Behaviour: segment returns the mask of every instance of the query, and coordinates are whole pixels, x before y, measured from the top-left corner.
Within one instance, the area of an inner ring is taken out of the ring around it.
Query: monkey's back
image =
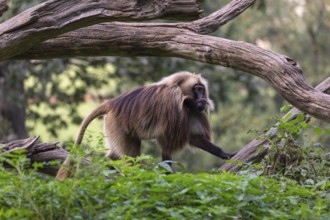
[[[108,114],[112,115],[116,121],[117,124],[127,135],[139,137],[143,139],[170,139],[172,144],[180,148],[187,142],[188,134],[188,122],[186,114],[184,113],[183,102],[184,98],[179,88],[162,85],[149,85],[151,86],[142,87],[135,90],[116,97],[110,101],[111,110]]]

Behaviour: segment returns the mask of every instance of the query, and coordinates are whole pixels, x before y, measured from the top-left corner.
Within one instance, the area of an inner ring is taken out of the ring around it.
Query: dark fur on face
[[[163,160],[171,160],[173,154],[188,145],[194,146],[209,152],[224,159],[228,159],[233,155],[224,152],[218,147],[211,143],[211,130],[207,118],[209,111],[213,109],[213,103],[209,98],[207,83],[205,79],[198,75],[188,72],[178,72],[167,77],[156,83],[143,87],[134,90],[116,97],[103,103],[90,114],[84,121],[81,126],[76,143],[77,145],[81,143],[85,130],[91,121],[100,115],[104,115],[104,127],[107,146],[111,149],[106,155],[113,159],[117,159],[124,155],[135,157],[140,155],[141,151],[141,139],[156,139],[161,147],[162,156]],[[64,179],[68,176],[68,172],[61,168],[57,176],[58,179]],[[65,163],[71,165],[70,161],[67,159]]]

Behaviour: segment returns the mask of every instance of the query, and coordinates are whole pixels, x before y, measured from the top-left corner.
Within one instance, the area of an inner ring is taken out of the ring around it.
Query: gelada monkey
[[[227,153],[215,145],[211,141],[211,130],[207,117],[209,112],[214,106],[212,100],[209,99],[209,94],[206,80],[199,75],[188,72],[178,72],[164,78],[158,82],[139,88],[106,101],[98,107],[89,115],[83,121],[77,138],[75,142],[75,146],[81,144],[86,129],[92,120],[104,114],[104,129],[106,140],[106,144],[110,149],[106,156],[112,159],[118,159],[123,155],[134,157],[139,156],[141,152],[141,139],[156,139],[160,147],[163,160],[171,160],[173,154],[187,146],[191,146],[199,148],[223,159],[230,159],[234,154]],[[74,162],[68,156],[55,177],[59,180],[63,180],[67,178],[73,168]]]

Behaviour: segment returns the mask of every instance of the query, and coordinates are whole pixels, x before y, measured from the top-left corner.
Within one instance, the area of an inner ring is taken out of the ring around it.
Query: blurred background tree
[[[257,135],[249,130],[259,130],[258,135],[273,124],[272,117],[277,114],[284,101],[276,92],[262,80],[240,71],[178,58],[150,57],[78,57],[66,59],[19,61],[10,61],[0,63],[0,140],[10,140],[38,134],[44,142],[59,140],[64,142],[73,140],[82,119],[101,101],[136,87],[152,82],[177,71],[185,70],[202,74],[209,82],[211,97],[216,105],[216,110],[211,114],[210,119],[214,134],[214,142],[227,151],[236,151]],[[325,0],[280,0],[276,1],[266,0],[258,0],[254,6],[218,30],[214,35],[235,40],[245,41],[289,56],[297,60],[301,66],[308,81],[315,85],[330,75],[330,67],[328,63],[330,51],[329,39],[330,27],[330,2]],[[184,151],[175,159],[182,162],[190,169],[210,169],[218,166],[224,162],[203,152]],[[5,20],[25,9],[41,2],[40,0],[8,0],[9,9],[1,19]],[[220,0],[205,0],[203,6],[206,15],[214,11],[230,1]],[[89,133],[92,138],[88,139],[91,143],[96,143],[94,139],[98,139],[102,131],[101,119],[90,127]],[[156,152],[155,143],[147,142],[143,152],[159,156]],[[318,136],[312,134],[312,138],[323,143],[329,148],[329,135],[325,134]],[[316,120],[312,123],[323,124]]]

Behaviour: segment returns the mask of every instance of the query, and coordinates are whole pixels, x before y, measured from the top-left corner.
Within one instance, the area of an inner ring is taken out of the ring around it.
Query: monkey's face
[[[202,84],[197,84],[193,86],[191,90],[191,95],[187,97],[187,98],[184,103],[186,107],[192,111],[202,112],[207,109],[206,108],[208,104],[207,100],[206,89],[204,85]]]
[[[201,84],[197,84],[193,87],[193,91],[194,97],[196,110],[200,112],[204,111],[206,109],[207,103],[206,97],[205,86]]]

